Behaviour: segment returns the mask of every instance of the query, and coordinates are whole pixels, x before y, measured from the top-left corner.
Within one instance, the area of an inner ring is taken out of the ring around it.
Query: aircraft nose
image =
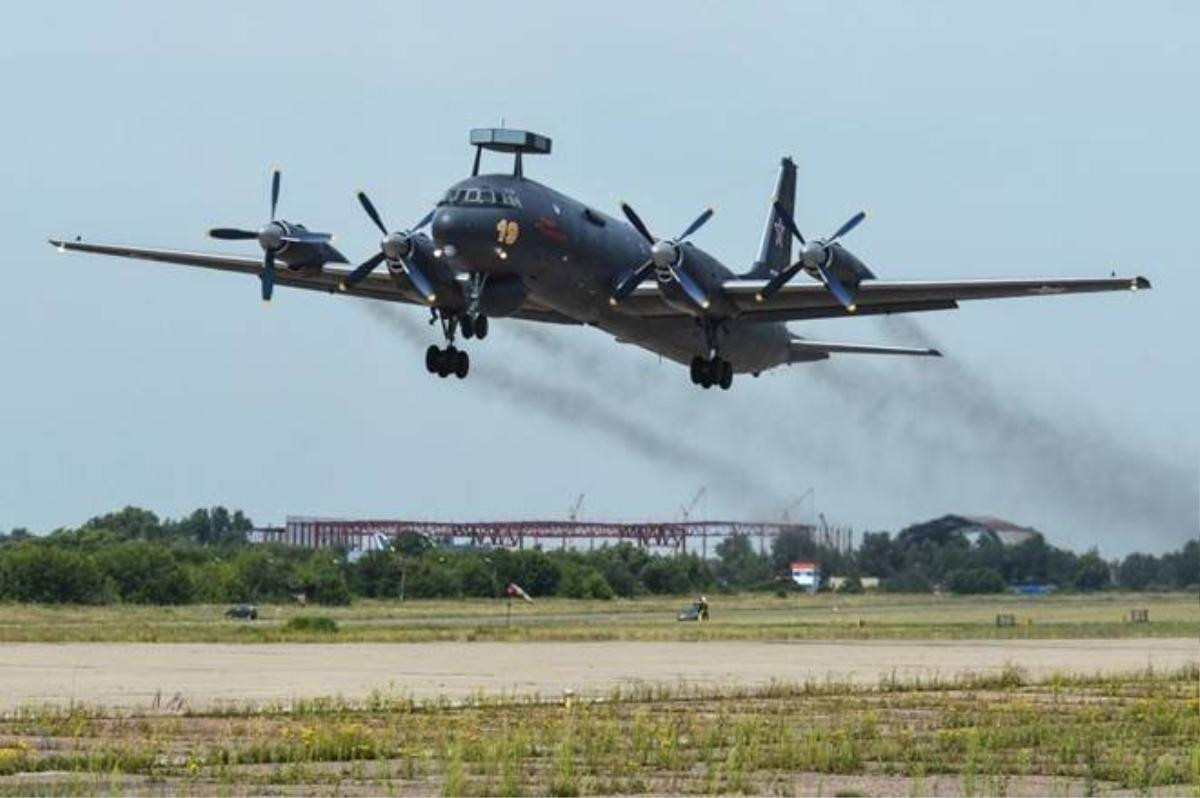
[[[465,265],[468,270],[491,270],[500,266],[507,257],[506,238],[509,223],[498,209],[449,207],[439,211],[434,218],[431,231],[435,244],[448,256]]]

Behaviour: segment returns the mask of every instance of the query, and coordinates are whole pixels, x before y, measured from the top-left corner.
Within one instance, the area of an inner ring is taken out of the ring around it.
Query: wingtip
[[[936,357],[940,358],[944,356],[941,350],[934,348],[929,348],[928,351],[928,355],[932,357]]]

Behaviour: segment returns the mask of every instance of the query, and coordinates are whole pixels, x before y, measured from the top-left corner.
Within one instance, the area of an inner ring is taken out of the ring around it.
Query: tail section
[[[752,279],[768,279],[792,264],[792,237],[774,210],[774,203],[778,202],[789,214],[794,216],[794,211],[796,180],[796,166],[789,156],[782,159],[777,187],[770,206],[765,230],[758,258],[749,272],[741,276]]]

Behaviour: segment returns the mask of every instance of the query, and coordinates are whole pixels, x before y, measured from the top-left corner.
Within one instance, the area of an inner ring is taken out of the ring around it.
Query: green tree
[[[956,594],[987,594],[1005,592],[1006,586],[1003,577],[996,569],[985,567],[955,569],[947,574],[946,586],[949,591]]]
[[[1145,554],[1134,553],[1127,556],[1121,563],[1117,569],[1116,578],[1120,587],[1131,590],[1143,590],[1158,581],[1162,564],[1155,556]]]
[[[0,598],[23,602],[97,604],[104,603],[112,598],[114,591],[91,555],[80,551],[42,542],[26,542],[0,548]]]
[[[1093,549],[1080,558],[1072,582],[1075,588],[1082,591],[1093,591],[1105,589],[1111,584],[1111,573],[1109,565],[1101,558],[1096,550]]]
[[[109,530],[121,539],[160,540],[164,537],[163,525],[154,513],[137,507],[128,506],[119,511],[92,518],[84,524],[84,529],[101,530]]]
[[[753,586],[769,580],[772,575],[770,560],[755,552],[751,541],[747,535],[734,534],[725,537],[715,549],[718,559],[716,572],[718,579],[730,587],[741,588]]]
[[[97,563],[106,576],[116,585],[122,601],[133,603],[158,604],[179,604],[191,602],[194,597],[194,589],[189,574],[166,547],[143,540],[131,540],[102,548],[96,554]]]
[[[348,586],[344,569],[344,562],[338,554],[329,550],[317,550],[296,571],[295,577],[309,599],[323,605],[345,605],[351,603],[353,597]]]

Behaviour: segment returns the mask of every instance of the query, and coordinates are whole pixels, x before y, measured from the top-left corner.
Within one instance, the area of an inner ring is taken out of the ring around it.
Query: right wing
[[[184,265],[257,276],[262,265],[261,258],[201,253],[188,251],[93,243],[76,240],[51,239],[50,243],[62,251],[75,251]],[[320,270],[295,272],[282,267],[276,270],[275,285],[416,305],[428,306],[415,290],[400,285],[389,276],[371,273],[356,285],[343,292],[338,288],[340,282],[349,274],[348,270],[325,267]],[[533,321],[564,324],[575,324],[579,322],[527,298],[525,304],[512,316]],[[462,295],[460,291],[447,305],[452,310],[464,308]]]
[[[739,318],[764,321],[782,321],[954,309],[961,301],[1148,289],[1151,285],[1145,277],[1133,277],[1042,279],[987,279],[952,281],[894,281],[864,280],[854,291],[856,312],[847,312],[822,283],[792,282],[781,287],[777,293],[760,302],[757,297],[766,285],[766,280],[734,278],[723,283],[721,288],[737,308]],[[640,285],[622,304],[634,315],[668,317],[684,314],[663,301],[656,283]]]

